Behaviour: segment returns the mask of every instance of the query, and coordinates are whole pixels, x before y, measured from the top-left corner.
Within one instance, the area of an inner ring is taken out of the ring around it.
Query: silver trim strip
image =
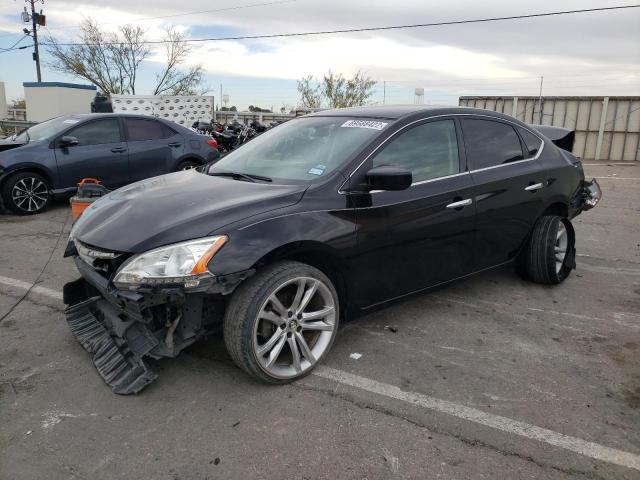
[[[540,157],[545,145],[545,141],[540,134],[532,129],[527,124],[522,125],[513,121],[493,116],[473,113],[453,113],[433,116],[419,119],[407,124],[389,136],[368,155],[364,158],[362,162],[348,175],[346,180],[338,188],[337,193],[342,194],[349,193],[342,190],[345,185],[349,180],[360,168],[365,162],[390,140],[407,128],[417,123],[437,118],[463,116],[483,117],[507,123],[523,129],[537,137],[541,141],[541,145],[538,151],[534,157],[513,162],[462,172],[456,174],[423,181],[414,183],[410,187],[426,183],[433,182],[461,175],[470,174],[474,173],[531,161],[536,160]],[[370,193],[378,193],[382,191],[367,192]]]

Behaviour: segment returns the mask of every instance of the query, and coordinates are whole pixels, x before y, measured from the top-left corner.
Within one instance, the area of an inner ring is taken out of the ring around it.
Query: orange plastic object
[[[85,209],[91,205],[92,201],[81,200],[76,197],[72,197],[70,200],[72,220],[74,223],[78,219]]]
[[[91,184],[99,185],[101,184],[100,180],[93,178],[83,178],[78,184],[78,194],[70,199],[72,221],[74,222],[78,219],[85,209],[91,205],[95,200],[108,191],[102,186],[100,186],[97,192],[86,192],[84,187]]]

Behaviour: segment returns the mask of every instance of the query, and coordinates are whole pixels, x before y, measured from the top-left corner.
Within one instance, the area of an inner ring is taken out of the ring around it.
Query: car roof
[[[315,112],[305,116],[337,116],[354,117],[379,118],[395,120],[421,113],[423,113],[425,117],[439,115],[462,114],[478,114],[492,116],[499,118],[507,118],[513,121],[513,118],[498,112],[474,108],[451,106],[400,105],[395,105],[383,106],[378,105],[376,106],[354,107],[337,109],[332,109]]]

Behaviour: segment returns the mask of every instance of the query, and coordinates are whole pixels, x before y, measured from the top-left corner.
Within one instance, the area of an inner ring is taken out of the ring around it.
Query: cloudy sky
[[[271,39],[194,43],[188,62],[205,66],[207,84],[217,98],[221,88],[241,110],[252,104],[279,109],[283,104],[291,106],[297,104],[296,80],[307,74],[320,76],[330,69],[350,75],[361,69],[378,82],[372,101],[381,103],[386,82],[386,103],[413,103],[414,87],[425,87],[425,104],[455,104],[459,95],[537,95],[541,74],[544,78],[543,91],[545,95],[640,95],[640,8],[612,12],[586,13],[545,18],[374,32]],[[452,0],[341,1],[333,0],[192,0],[185,2],[170,0],[86,0],[82,2],[47,0],[43,7],[48,26],[40,36],[52,35],[61,40],[74,40],[78,32],[77,25],[85,17],[91,17],[110,30],[126,22],[143,27],[149,40],[159,39],[166,25],[174,25],[193,38],[283,33],[436,22],[630,4],[623,0],[539,0],[535,2],[495,0],[474,1]],[[35,81],[35,68],[29,49],[0,53],[0,81],[5,81],[8,99],[22,97],[22,81]],[[19,13],[25,3],[20,0],[0,0],[0,48],[10,47],[22,37]],[[162,56],[158,52],[143,66],[138,93],[149,93]],[[86,82],[54,73],[46,65],[48,57],[45,49],[43,80]],[[28,37],[21,44],[29,45]]]

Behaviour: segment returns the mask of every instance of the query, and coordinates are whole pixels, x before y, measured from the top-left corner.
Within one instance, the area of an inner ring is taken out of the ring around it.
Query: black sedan
[[[179,170],[193,168],[218,158],[217,143],[212,139],[165,120],[132,115],[96,114],[83,114],[57,117],[36,125],[9,139],[0,142],[0,192],[4,205],[17,214],[34,214],[44,210],[53,197],[67,196],[75,192],[78,182],[85,177],[97,178],[108,188],[112,189],[143,179]]]
[[[536,282],[555,285],[566,279],[575,265],[575,233],[570,219],[596,204],[601,195],[596,182],[585,182],[580,161],[531,127],[503,114],[464,108],[389,107],[330,110],[293,120],[245,144],[202,172],[191,170],[146,180],[113,192],[90,206],[73,230],[66,254],[72,256],[83,278],[64,286],[67,322],[83,346],[91,353],[98,371],[116,393],[136,393],[156,377],[142,358],[172,357],[200,338],[222,328],[228,352],[242,369],[265,382],[284,383],[308,374],[328,353],[342,320],[393,301],[498,266],[515,262],[526,277]]]

